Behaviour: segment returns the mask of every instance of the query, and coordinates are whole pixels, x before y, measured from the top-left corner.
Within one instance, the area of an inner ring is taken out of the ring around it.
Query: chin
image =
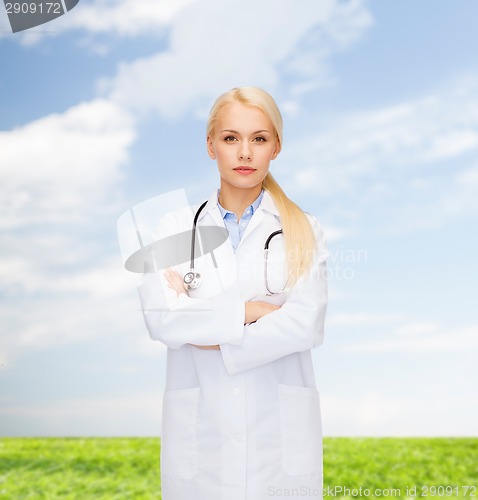
[[[262,184],[262,180],[258,182],[250,182],[252,181],[246,182],[241,182],[227,183],[232,187],[233,187],[237,189],[252,189]]]
[[[234,178],[227,177],[222,179],[222,181],[232,186],[233,187],[245,189],[249,188],[253,188],[257,186],[257,185],[261,185],[266,175],[261,175],[256,172],[248,176],[240,177],[239,174],[234,174]]]

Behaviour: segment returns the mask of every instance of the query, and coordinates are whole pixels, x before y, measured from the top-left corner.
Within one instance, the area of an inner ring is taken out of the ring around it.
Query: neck
[[[249,189],[238,189],[221,182],[219,201],[220,205],[229,211],[234,212],[239,220],[245,209],[253,203],[259,195],[262,189],[262,183]]]

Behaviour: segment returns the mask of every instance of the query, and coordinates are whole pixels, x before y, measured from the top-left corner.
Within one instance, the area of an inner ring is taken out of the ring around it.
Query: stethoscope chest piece
[[[184,286],[188,291],[195,290],[200,286],[201,282],[201,274],[196,272],[192,269],[190,271],[185,274],[183,280]]]

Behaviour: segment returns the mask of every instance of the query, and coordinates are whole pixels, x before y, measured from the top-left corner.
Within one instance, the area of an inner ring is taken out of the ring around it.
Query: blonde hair
[[[268,173],[263,181],[262,187],[269,192],[279,212],[282,227],[285,241],[285,245],[288,264],[288,284],[293,285],[300,276],[309,270],[316,247],[315,237],[310,223],[306,215],[299,206],[289,199],[270,172]],[[235,102],[239,102],[245,105],[259,108],[269,120],[274,128],[280,152],[282,148],[283,124],[282,117],[278,107],[271,95],[261,88],[248,86],[244,86],[231,89],[218,97],[211,109],[207,125],[207,136],[212,137],[215,131],[220,111],[225,105]]]

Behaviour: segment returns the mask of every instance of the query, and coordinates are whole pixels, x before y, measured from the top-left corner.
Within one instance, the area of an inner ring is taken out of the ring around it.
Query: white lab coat
[[[166,386],[163,398],[161,457],[162,500],[263,500],[273,497],[294,495],[315,500],[322,497],[322,436],[320,403],[310,351],[323,342],[327,295],[326,271],[327,245],[319,221],[309,215],[319,248],[309,273],[301,277],[293,288],[276,297],[267,297],[264,282],[264,243],[268,236],[281,227],[278,211],[269,193],[265,191],[261,203],[251,219],[235,253],[228,239],[214,253],[218,268],[214,269],[212,255],[197,257],[195,267],[204,277],[197,291],[178,296],[168,287],[162,273],[144,274],[138,286],[145,322],[152,339],[161,341],[168,346]],[[280,290],[286,271],[282,235],[271,241],[269,275],[273,291]],[[245,300],[272,300],[283,307],[250,324],[244,325]],[[199,216],[197,225],[225,225],[217,204],[217,191],[213,192]],[[184,213],[169,218],[170,229],[177,226]],[[220,350],[206,350],[190,345],[220,345]],[[187,224],[191,225],[197,206],[189,210]],[[190,268],[188,263],[176,267],[182,275]]]

